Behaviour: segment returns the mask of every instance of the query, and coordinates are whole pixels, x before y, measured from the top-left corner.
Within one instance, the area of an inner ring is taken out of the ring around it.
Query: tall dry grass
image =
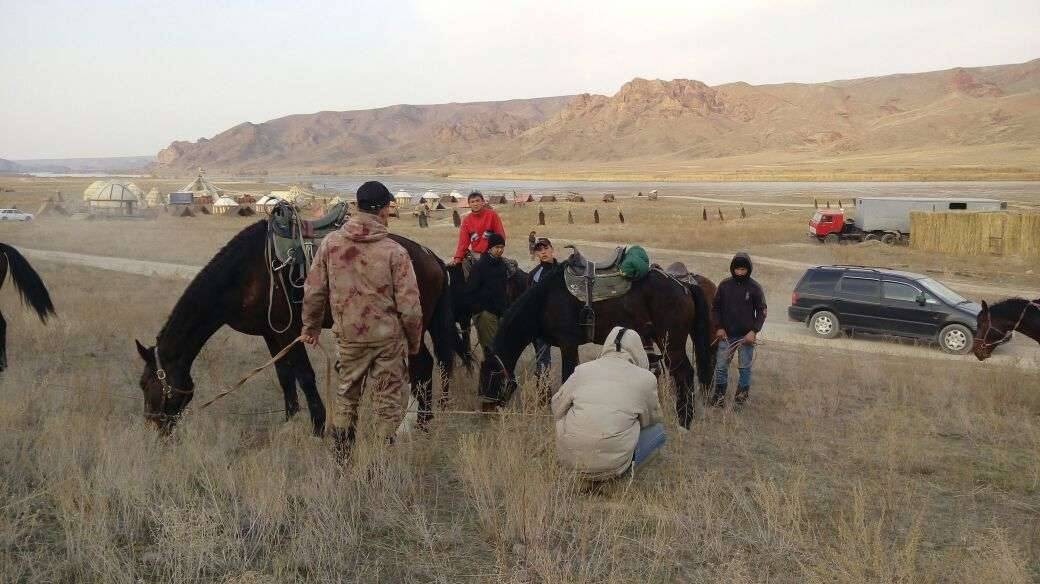
[[[409,581],[442,582],[1028,582],[1040,576],[1040,397],[1033,372],[984,368],[968,358],[961,364],[823,351],[810,354],[795,346],[768,343],[758,350],[752,404],[742,411],[701,409],[690,435],[676,433],[669,384],[662,385],[669,439],[661,456],[629,481],[589,488],[555,464],[552,423],[537,406],[527,381],[510,412],[521,414],[486,418],[441,415],[430,432],[386,449],[364,431],[349,468],[337,469],[327,443],[310,436],[305,416],[286,424],[279,415],[238,415],[282,407],[272,374],[202,412],[191,409],[172,440],[161,441],[142,419],[136,379],[141,369],[131,338],[154,336],[183,283],[38,265],[54,293],[61,317],[45,329],[34,322],[5,289],[0,304],[10,323],[11,366],[0,382],[0,582],[274,582]],[[211,395],[265,356],[260,341],[224,331],[211,340],[193,370],[201,396]],[[473,378],[461,373],[455,380],[455,408],[473,408]]]

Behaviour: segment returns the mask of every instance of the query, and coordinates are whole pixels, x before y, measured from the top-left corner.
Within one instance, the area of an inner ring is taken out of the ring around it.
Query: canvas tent
[[[204,170],[200,168],[197,176],[194,180],[177,192],[189,192],[193,193],[196,199],[204,196],[208,196],[214,201],[218,200],[224,193],[224,189],[221,189],[204,177]]]
[[[579,194],[575,193],[571,193],[566,196],[566,202],[586,202],[583,196]]]
[[[132,182],[112,180],[105,182],[100,188],[84,195],[90,209],[110,214],[121,214],[132,215],[135,207],[140,206],[145,197],[143,191]]]
[[[256,201],[255,205],[256,209],[262,212],[267,213],[272,209],[279,200],[279,199],[274,197],[268,196],[263,196]]]
[[[603,202],[614,202],[615,200],[615,195],[611,193],[604,193],[602,199]]]
[[[466,198],[466,196],[457,191],[458,190],[450,192],[449,196],[453,202],[457,202]]]
[[[514,203],[528,203],[533,201],[532,195],[528,193],[521,193],[514,196]]]
[[[431,203],[436,202],[440,200],[440,196],[432,191],[427,191],[420,197],[424,201],[430,201]]]
[[[507,202],[505,195],[497,194],[490,195],[485,195],[485,200],[490,204],[503,204]]]
[[[412,200],[412,196],[407,192],[402,190],[403,191],[399,191],[394,195],[395,201],[399,206],[410,204]]]
[[[538,202],[542,203],[543,202],[556,202],[557,200],[556,196],[552,194],[543,194],[538,197]]]
[[[216,200],[213,205],[214,209],[213,210],[214,214],[218,214],[222,215],[229,214],[234,214],[240,205],[232,198],[224,196],[226,197],[221,197]]]
[[[83,201],[89,201],[94,196],[105,186],[108,181],[102,180],[97,180],[92,183],[85,189],[83,197]]]

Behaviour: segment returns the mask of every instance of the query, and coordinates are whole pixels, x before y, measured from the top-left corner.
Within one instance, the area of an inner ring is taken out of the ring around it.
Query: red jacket
[[[484,253],[487,249],[486,233],[493,232],[505,238],[506,234],[500,218],[493,209],[485,207],[478,213],[471,212],[462,219],[457,247],[454,256],[454,260],[462,260],[468,247],[475,253]]]

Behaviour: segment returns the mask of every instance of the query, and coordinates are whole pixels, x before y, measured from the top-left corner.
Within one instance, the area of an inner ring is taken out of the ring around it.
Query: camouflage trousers
[[[360,403],[366,383],[373,393],[373,409],[376,414],[379,436],[391,436],[402,419],[408,398],[408,376],[407,345],[403,338],[379,345],[353,343],[337,338],[338,360],[336,367],[339,378],[339,386],[333,399],[331,421],[333,427],[348,430],[356,425]]]

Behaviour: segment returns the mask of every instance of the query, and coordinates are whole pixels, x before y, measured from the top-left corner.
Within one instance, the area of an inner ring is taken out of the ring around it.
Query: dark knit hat
[[[357,202],[359,209],[370,212],[376,212],[387,206],[394,201],[394,197],[383,183],[376,181],[369,181],[360,186],[356,194]]]
[[[488,248],[494,247],[498,245],[505,245],[505,240],[503,236],[497,233],[493,232],[487,236]]]

